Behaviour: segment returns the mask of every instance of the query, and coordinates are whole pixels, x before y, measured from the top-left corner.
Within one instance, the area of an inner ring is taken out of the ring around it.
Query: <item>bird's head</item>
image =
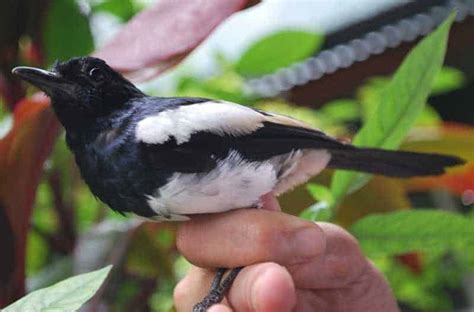
[[[55,64],[51,71],[29,67],[15,67],[12,72],[42,90],[51,98],[53,106],[61,121],[67,127],[70,122],[81,122],[107,115],[123,107],[131,98],[143,96],[142,92],[120,74],[108,66],[103,60],[92,57],[81,57],[71,59],[67,61]]]

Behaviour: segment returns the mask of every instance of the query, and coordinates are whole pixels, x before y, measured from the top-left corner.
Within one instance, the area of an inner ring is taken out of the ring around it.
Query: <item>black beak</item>
[[[13,69],[12,72],[13,74],[17,75],[24,80],[29,82],[45,92],[46,94],[51,95],[58,93],[65,93],[72,94],[73,89],[73,85],[63,78],[57,73],[37,68],[21,66]]]

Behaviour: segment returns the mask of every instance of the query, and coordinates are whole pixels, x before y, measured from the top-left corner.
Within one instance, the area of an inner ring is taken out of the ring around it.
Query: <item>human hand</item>
[[[174,299],[177,311],[191,311],[193,306],[206,295],[215,271],[207,268],[246,266],[239,274],[222,304],[211,306],[209,312],[248,311],[268,312],[303,311],[347,311],[360,312],[381,311],[390,312],[399,310],[389,287],[383,276],[363,255],[355,239],[341,227],[327,223],[312,223],[287,214],[267,210],[280,210],[275,198],[271,198],[265,205],[268,209],[241,209],[220,214],[193,217],[192,221],[183,223],[178,230],[177,242],[180,252],[195,265],[175,289]]]

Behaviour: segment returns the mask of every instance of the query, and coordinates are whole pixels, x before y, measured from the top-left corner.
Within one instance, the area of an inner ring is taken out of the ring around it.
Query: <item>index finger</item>
[[[182,224],[178,230],[177,237],[177,244],[180,251],[190,262],[201,267],[235,267],[270,261],[286,265],[303,262],[322,254],[325,250],[326,242],[325,235],[319,226],[314,223],[289,215],[280,212],[257,209],[241,209],[213,215],[193,216],[192,220]]]

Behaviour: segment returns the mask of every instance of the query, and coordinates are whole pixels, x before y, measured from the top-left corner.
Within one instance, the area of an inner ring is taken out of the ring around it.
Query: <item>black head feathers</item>
[[[84,119],[105,116],[123,107],[131,98],[145,96],[141,91],[119,73],[107,65],[105,61],[92,57],[77,57],[64,62],[56,62],[51,71],[28,67],[16,67],[13,72],[38,87],[51,97],[54,109],[65,126],[71,123],[84,122]]]

